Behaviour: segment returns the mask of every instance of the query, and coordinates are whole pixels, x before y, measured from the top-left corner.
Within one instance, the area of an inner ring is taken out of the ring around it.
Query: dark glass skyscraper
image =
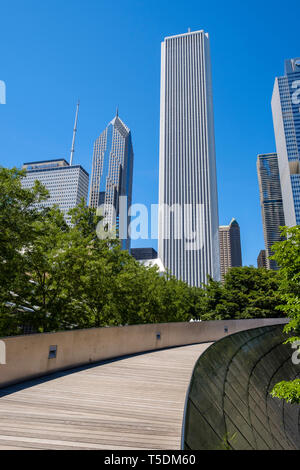
[[[242,265],[241,240],[240,242],[240,228],[238,222],[233,218],[228,226],[220,226],[219,229],[220,251],[220,257],[221,279],[223,282],[225,276],[231,267],[241,267]]]
[[[279,227],[285,225],[285,221],[279,173],[277,154],[272,153],[270,154],[266,154],[258,155],[257,162],[257,168],[260,196],[260,201],[262,217],[266,255],[266,265],[268,269],[277,269],[276,261],[268,259],[272,254],[271,246],[276,242],[282,240],[280,233]]]
[[[123,249],[130,249],[130,238],[128,234],[129,221],[128,210],[132,202],[132,191],[133,161],[134,157],[132,144],[131,131],[122,121],[119,117],[117,112],[116,117],[111,121],[95,142],[94,148],[90,194],[90,206],[94,208],[98,208],[102,206],[105,217],[109,227],[116,227],[118,233],[122,232],[125,236],[121,236],[121,244]]]
[[[260,252],[257,259],[257,267],[260,268],[267,268],[266,251],[267,250],[260,250]]]

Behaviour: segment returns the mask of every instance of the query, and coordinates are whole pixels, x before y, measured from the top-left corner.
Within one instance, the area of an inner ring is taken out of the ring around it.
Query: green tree
[[[169,275],[160,275],[155,267],[147,268],[141,265],[126,251],[121,250],[119,240],[102,240],[97,235],[97,225],[100,220],[93,209],[87,208],[83,202],[70,212],[72,225],[68,226],[61,211],[56,207],[39,210],[33,208],[35,203],[40,202],[47,197],[47,192],[38,182],[32,190],[23,189],[21,183],[24,172],[3,169],[0,175],[1,195],[0,214],[3,230],[1,234],[1,250],[2,272],[0,314],[0,335],[21,334],[25,326],[30,326],[34,331],[45,332],[78,328],[101,327],[101,326],[189,320],[193,315],[195,291],[186,284]]]
[[[300,340],[300,225],[291,228],[285,227],[282,228],[282,236],[286,238],[285,240],[274,244],[272,247],[274,254],[272,258],[275,259],[280,269],[280,291],[282,303],[279,307],[290,320],[283,330],[290,336],[285,343],[293,343]],[[299,379],[292,381],[284,381],[277,384],[273,389],[271,393],[273,397],[277,397],[291,403],[300,403],[300,384]]]
[[[197,307],[197,316],[203,320],[241,319],[254,318],[268,318],[283,316],[283,312],[277,309],[280,302],[278,272],[262,269],[258,269],[251,266],[249,267],[241,267],[231,268],[225,277],[224,283],[214,281],[210,276],[207,284],[198,298]]]
[[[70,329],[159,322],[177,322],[195,319],[209,320],[274,316],[275,308],[278,304],[278,273],[251,268],[233,268],[226,276],[224,285],[209,278],[206,286],[202,289],[189,286],[168,273],[160,274],[156,268],[143,267],[128,252],[121,249],[119,241],[99,238],[98,224],[101,218],[97,216],[94,209],[87,208],[83,202],[70,212],[72,224],[68,226],[61,211],[56,207],[36,210],[34,204],[47,199],[47,191],[37,182],[32,190],[22,188],[21,180],[25,173],[17,170],[1,169],[0,174],[0,260],[2,268],[0,274],[0,335],[21,334],[25,325],[30,325],[35,331],[46,332]]]
[[[25,268],[23,254],[32,244],[36,237],[36,234],[33,229],[33,223],[39,220],[42,216],[42,211],[33,208],[33,203],[39,203],[47,199],[48,193],[44,187],[37,181],[32,189],[26,189],[22,187],[21,180],[26,173],[15,168],[11,169],[0,167],[0,268],[0,333],[6,333],[15,332],[17,322],[17,318],[20,314],[18,307],[18,299],[14,292],[14,287],[18,286],[21,282],[21,278]],[[14,315],[9,315],[9,310],[14,311]],[[10,309],[7,307],[11,305]]]
[[[256,268],[252,266],[232,268],[225,277],[224,287],[225,291],[225,303],[237,304],[235,318],[268,318],[283,316],[283,312],[277,308],[280,302],[279,287],[278,272],[261,268]]]

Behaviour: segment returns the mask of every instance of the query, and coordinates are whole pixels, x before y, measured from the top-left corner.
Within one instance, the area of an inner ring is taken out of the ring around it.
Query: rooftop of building
[[[196,31],[187,31],[187,32],[176,35],[168,36],[164,38],[164,41],[171,39],[178,38],[178,37],[182,37],[190,35],[193,35],[201,33],[205,34],[206,37],[208,37],[208,33],[204,33],[206,32],[203,30],[198,30]]]
[[[63,158],[59,158],[57,159],[46,160],[40,161],[26,162],[22,165],[24,166],[31,165],[45,165],[55,163],[59,164],[58,163],[60,162],[64,164],[64,166],[69,166],[69,163]]]
[[[70,166],[70,164],[63,158],[59,158],[61,159],[56,159],[40,161],[31,162],[27,162],[23,164],[22,169],[26,169],[28,173],[35,172],[42,172],[60,170],[70,170],[74,168],[79,168],[88,176],[89,176],[88,172],[80,165],[74,165]]]
[[[130,130],[127,125],[123,122],[119,116],[119,113],[117,108],[116,115],[109,124],[112,124],[114,126],[121,125],[129,134]]]
[[[257,156],[258,158],[262,158],[267,157],[265,158],[272,156],[277,157],[277,153],[275,152],[271,152],[273,153],[268,153],[258,154]]]
[[[300,72],[300,58],[298,57],[296,58],[294,58],[285,60],[284,70],[285,74],[286,75],[291,73]]]
[[[144,247],[142,248],[131,248],[130,252],[133,257],[138,261],[143,260],[156,259],[158,256],[157,252],[154,248],[150,247]]]
[[[219,229],[228,229],[233,225],[234,225],[239,227],[239,225],[236,219],[234,218],[233,217],[229,225],[223,225],[219,226]]]

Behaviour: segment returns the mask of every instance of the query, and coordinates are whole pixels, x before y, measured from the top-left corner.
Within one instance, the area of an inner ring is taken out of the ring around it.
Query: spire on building
[[[75,122],[73,132],[73,137],[71,150],[70,161],[70,166],[72,166],[74,153],[75,151],[75,143],[77,128],[78,117],[79,107],[80,103],[78,99],[77,108],[76,106],[76,111]]]

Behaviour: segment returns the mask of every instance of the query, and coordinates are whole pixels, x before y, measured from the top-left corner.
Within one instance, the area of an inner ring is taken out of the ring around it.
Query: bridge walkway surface
[[[57,373],[0,390],[0,449],[21,449],[78,450],[91,449],[122,450],[137,449],[156,450],[167,449],[176,450],[180,449],[182,421],[186,395],[193,369],[198,358],[211,343],[204,343],[196,345],[172,348],[127,357],[81,368]]]

